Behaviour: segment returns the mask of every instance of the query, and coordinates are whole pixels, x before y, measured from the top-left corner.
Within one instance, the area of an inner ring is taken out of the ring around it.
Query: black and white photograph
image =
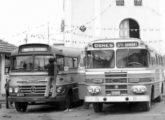
[[[165,11],[165,0],[0,0],[0,120],[164,120],[165,118]]]

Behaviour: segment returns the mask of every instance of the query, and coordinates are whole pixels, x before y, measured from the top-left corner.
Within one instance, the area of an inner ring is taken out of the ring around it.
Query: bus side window
[[[65,57],[65,66],[68,66],[68,68],[73,68],[73,63],[72,58],[68,57]]]
[[[88,51],[87,57],[86,55],[84,58],[84,62],[86,65],[84,66],[93,67],[93,64],[94,58],[91,52]]]
[[[65,66],[68,66],[70,70],[71,69],[79,67],[78,66],[78,59],[76,58],[69,57],[65,57]]]
[[[27,64],[25,63],[23,63],[23,69],[26,69],[27,68]]]
[[[78,59],[77,58],[73,58],[73,67],[76,68],[78,67]]]
[[[64,69],[64,57],[58,57],[57,60],[57,66],[59,70],[59,71],[63,71]]]

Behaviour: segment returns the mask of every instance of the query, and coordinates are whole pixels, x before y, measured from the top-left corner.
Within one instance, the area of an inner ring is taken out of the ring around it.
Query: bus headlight
[[[13,88],[10,87],[9,89],[9,93],[13,93],[14,92]]]
[[[64,87],[60,86],[56,88],[56,92],[60,94],[64,93],[65,91]]]
[[[18,93],[19,91],[19,87],[9,87],[9,93]]]
[[[95,95],[100,93],[101,91],[101,87],[99,86],[89,86],[87,89],[90,94]]]
[[[14,90],[15,93],[18,93],[19,91],[19,87],[15,87]]]
[[[142,94],[146,92],[147,90],[146,86],[142,85],[138,85],[136,86],[132,86],[132,88],[131,88],[133,93],[135,93]]]

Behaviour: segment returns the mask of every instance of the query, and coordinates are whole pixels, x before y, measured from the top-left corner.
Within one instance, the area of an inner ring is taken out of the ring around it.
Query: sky
[[[29,37],[36,37],[36,36],[41,38],[47,36],[47,35],[42,36],[41,34],[47,34],[48,30],[48,26],[51,26],[50,31],[49,31],[51,36],[51,32],[56,34],[56,38],[60,33],[60,24],[62,16],[62,1],[64,0],[0,0],[0,39],[16,45],[22,44],[23,41],[22,38],[26,38],[30,30],[30,32],[34,35]],[[161,18],[162,30],[163,28],[162,34],[164,41],[161,41],[161,49],[163,49],[165,55],[165,52],[165,24],[165,9],[164,4],[165,6],[165,0],[159,0],[160,4],[160,11],[159,11],[162,17]],[[35,30],[36,31],[38,32],[36,34]],[[34,34],[32,33],[35,32]],[[35,41],[38,42],[40,41]]]
[[[46,31],[48,24],[51,24],[51,26],[54,26],[54,30],[61,18],[62,4],[62,0],[0,0],[0,39],[6,40],[10,39],[9,43],[19,43],[18,37],[17,40],[13,39],[19,36],[22,37],[23,33],[27,31],[36,31],[33,29],[43,29],[44,26]]]

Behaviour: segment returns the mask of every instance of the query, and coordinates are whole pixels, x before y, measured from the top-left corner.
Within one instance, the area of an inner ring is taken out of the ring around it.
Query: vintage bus
[[[164,87],[163,62],[162,56],[154,51],[154,50],[149,48],[142,40],[133,38],[123,39],[102,39],[93,41],[88,44],[85,50],[86,57],[85,64],[86,62],[85,69],[87,89],[87,94],[85,97],[85,102],[92,103],[95,112],[101,112],[103,108],[103,103],[117,103],[121,102],[130,103],[136,103],[140,104],[143,110],[150,110],[151,106],[151,102],[157,98],[157,100],[161,101]]]
[[[83,87],[80,81],[84,80],[84,76],[83,67],[79,66],[83,64],[80,59],[82,50],[79,49],[69,48],[62,46],[51,46],[44,44],[39,44],[36,43],[32,44],[26,44],[19,46],[16,50],[11,53],[11,64],[8,83],[8,90],[9,94],[8,98],[9,102],[15,103],[15,107],[17,111],[22,112],[26,112],[28,105],[42,103],[56,103],[60,109],[64,109],[70,107],[76,102],[84,99]],[[49,83],[50,77],[48,74],[48,65],[50,59],[53,59],[57,62],[54,65],[55,76],[53,82]],[[81,92],[81,94],[78,93]]]

